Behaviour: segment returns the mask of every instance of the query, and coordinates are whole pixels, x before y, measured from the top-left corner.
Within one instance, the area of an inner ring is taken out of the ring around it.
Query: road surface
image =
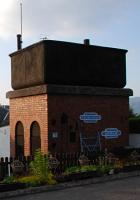
[[[68,188],[63,190],[54,191],[46,192],[35,194],[24,196],[13,197],[8,200],[140,200],[140,177],[134,177],[132,178],[128,178],[121,180],[117,180],[115,181],[89,185],[72,188]]]

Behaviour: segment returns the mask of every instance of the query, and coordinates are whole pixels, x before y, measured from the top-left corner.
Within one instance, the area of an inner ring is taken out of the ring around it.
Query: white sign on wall
[[[100,119],[101,121],[101,115],[100,115],[95,112],[85,112],[81,115],[80,116],[80,120],[84,122],[85,123],[97,123]]]
[[[52,138],[58,138],[58,132],[52,132]]]
[[[122,134],[120,130],[116,128],[106,128],[105,130],[101,132],[101,135],[107,139],[116,139],[117,138]]]

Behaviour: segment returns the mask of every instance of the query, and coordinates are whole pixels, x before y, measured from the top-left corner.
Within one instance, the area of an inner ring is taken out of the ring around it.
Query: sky
[[[6,97],[6,91],[12,90],[11,85],[11,66],[9,54],[16,51],[16,35],[21,32],[20,13],[20,3],[22,3],[23,33],[23,48],[39,41],[43,38],[72,42],[83,43],[84,38],[89,38],[92,45],[96,45],[119,48],[129,50],[126,57],[127,79],[126,87],[133,89],[134,96],[140,96],[140,68],[139,64],[140,48],[140,0],[67,0],[0,0],[1,5],[0,8],[0,104],[8,104],[9,101]]]

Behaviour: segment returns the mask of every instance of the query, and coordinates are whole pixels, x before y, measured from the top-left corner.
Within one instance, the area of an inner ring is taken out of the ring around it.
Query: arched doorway
[[[37,149],[41,149],[41,142],[40,131],[40,127],[38,123],[39,122],[34,121],[31,125],[30,132],[30,151],[31,155],[35,155],[34,154]]]
[[[17,122],[15,130],[15,154],[17,157],[22,156],[24,156],[24,128],[22,122],[18,121],[20,122]]]

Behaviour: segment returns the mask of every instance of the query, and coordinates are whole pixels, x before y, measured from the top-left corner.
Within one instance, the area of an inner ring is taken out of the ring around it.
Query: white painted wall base
[[[138,134],[132,133],[134,134],[129,134],[129,146],[136,148],[140,148],[140,132],[139,134],[137,133]]]
[[[6,127],[0,127],[0,157],[10,157],[10,127],[8,126],[4,126]]]

